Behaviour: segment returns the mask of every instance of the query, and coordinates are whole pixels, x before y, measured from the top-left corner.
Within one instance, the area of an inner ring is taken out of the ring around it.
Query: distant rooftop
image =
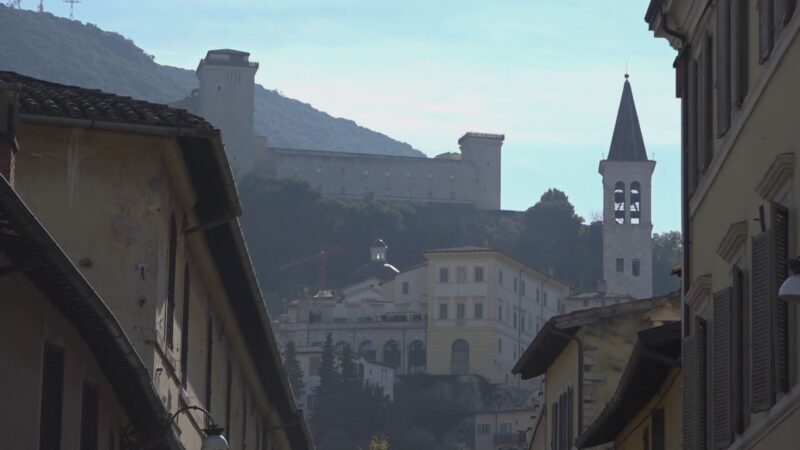
[[[250,62],[249,59],[250,53],[231,49],[217,49],[215,50],[209,50],[205,58],[201,60],[198,65],[198,69],[204,65],[212,65],[235,66],[249,67],[257,69],[260,65],[256,62]]]
[[[480,138],[485,139],[498,140],[503,141],[505,137],[504,135],[500,134],[481,133],[477,132],[468,132],[457,141],[460,145],[464,139],[471,138]]]

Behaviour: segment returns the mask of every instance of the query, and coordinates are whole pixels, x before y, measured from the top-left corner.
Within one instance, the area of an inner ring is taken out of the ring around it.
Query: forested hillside
[[[465,205],[391,203],[370,199],[348,202],[322,196],[305,182],[293,179],[277,180],[251,176],[241,183],[240,192],[245,210],[242,223],[261,287],[273,311],[280,310],[282,299],[290,299],[307,287],[316,288],[317,267],[312,263],[286,270],[279,269],[284,264],[313,255],[323,247],[341,247],[340,251],[330,255],[327,266],[328,287],[343,287],[355,269],[368,260],[370,243],[376,238],[383,238],[389,245],[389,261],[402,270],[423,261],[423,252],[429,249],[469,245],[487,246],[501,250],[534,268],[544,270],[552,268],[556,276],[582,291],[594,291],[602,271],[602,228],[599,222],[587,223],[576,213],[566,194],[556,189],[547,190],[534,205],[525,212],[481,211]],[[680,262],[680,237],[677,232],[654,236],[654,294],[664,293],[679,288],[678,280],[669,276],[672,265]]]
[[[0,70],[8,70],[51,81],[97,89],[161,103],[169,103],[185,97],[197,84],[193,69],[189,70],[161,65],[132,41],[119,34],[103,30],[92,24],[86,24],[45,13],[13,9],[0,4]],[[284,97],[277,92],[257,85],[255,97],[255,129],[257,134],[269,136],[270,146],[413,156],[424,156],[409,145],[358,125],[350,120],[333,117],[297,100]],[[205,56],[205,50],[195,55],[198,61]]]

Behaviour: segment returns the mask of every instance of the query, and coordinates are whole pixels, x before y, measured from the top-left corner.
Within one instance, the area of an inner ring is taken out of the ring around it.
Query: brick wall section
[[[17,113],[18,97],[18,85],[7,83],[0,83],[0,174],[13,185],[14,181],[14,176],[15,154],[18,148],[15,134]]]

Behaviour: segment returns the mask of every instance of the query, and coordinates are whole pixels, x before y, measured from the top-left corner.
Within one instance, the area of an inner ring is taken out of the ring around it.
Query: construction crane
[[[326,264],[328,256],[336,253],[342,250],[341,246],[337,245],[331,246],[322,246],[316,254],[299,259],[285,264],[278,268],[282,271],[291,268],[301,266],[311,262],[316,262],[318,267],[318,293],[324,292],[326,285]]]

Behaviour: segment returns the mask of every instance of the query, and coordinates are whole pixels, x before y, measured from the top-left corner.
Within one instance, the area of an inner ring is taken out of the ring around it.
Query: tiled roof
[[[188,128],[213,131],[213,126],[203,118],[189,113],[184,110],[91,89],[48,82],[7,71],[0,71],[0,82],[20,84],[20,113],[32,115],[145,125]]]

